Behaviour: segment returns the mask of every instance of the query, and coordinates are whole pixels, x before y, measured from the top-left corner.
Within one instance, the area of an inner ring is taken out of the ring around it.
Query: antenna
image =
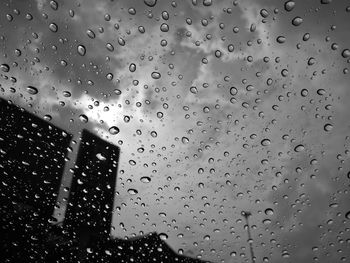
[[[255,258],[253,248],[251,235],[250,231],[250,227],[248,218],[252,215],[251,212],[247,211],[242,211],[241,213],[244,218],[245,218],[246,222],[248,237],[248,242],[250,247],[251,261],[253,263],[255,263]]]

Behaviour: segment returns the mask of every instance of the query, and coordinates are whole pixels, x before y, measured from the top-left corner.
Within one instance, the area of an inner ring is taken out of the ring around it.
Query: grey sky
[[[45,0],[0,2],[1,64],[8,64],[11,71],[2,73],[0,96],[9,99],[40,116],[50,115],[53,123],[73,134],[77,141],[81,129],[86,128],[120,147],[122,152],[117,180],[113,235],[121,237],[156,231],[168,235],[167,243],[176,250],[216,262],[245,262],[250,260],[247,236],[241,211],[246,209],[251,211],[253,246],[259,262],[310,262],[317,257],[320,262],[349,262],[349,220],[344,215],[350,210],[349,199],[349,101],[350,97],[348,63],[350,54],[342,51],[350,48],[350,2],[341,0],[322,5],[320,0],[295,1],[295,8],[288,13],[284,8],[285,1],[270,0],[212,1],[211,6],[204,6],[202,1],[158,1],[154,7],[147,7],[143,1],[58,1],[57,11]],[[28,85],[38,87],[39,93],[33,96],[25,90]],[[85,45],[86,53],[83,57],[77,51],[79,45]],[[114,136],[108,131],[113,125],[121,131]],[[303,19],[298,27],[291,23],[296,16]],[[80,121],[82,113],[89,119],[87,123]],[[151,178],[150,183],[140,180],[144,175]],[[161,78],[152,78],[153,71],[160,73]],[[75,158],[76,148],[74,144],[71,159]],[[136,71],[129,70],[132,63],[136,65]],[[234,51],[229,53],[229,45],[234,45]],[[130,194],[130,189],[136,189],[138,194]],[[273,209],[273,214],[264,211],[269,208]],[[280,35],[286,40],[277,42]]]

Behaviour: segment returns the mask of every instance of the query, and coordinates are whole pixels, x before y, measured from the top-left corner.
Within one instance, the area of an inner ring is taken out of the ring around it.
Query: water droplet
[[[102,153],[97,153],[96,156],[100,161],[106,161],[107,160],[105,156],[104,157]]]
[[[292,23],[292,25],[297,26],[301,25],[303,23],[303,19],[301,17],[297,16],[298,17],[293,18]]]
[[[272,221],[269,219],[264,219],[263,221],[263,225],[264,224],[266,225],[271,224]]]
[[[119,133],[120,131],[118,127],[114,126],[113,126],[109,128],[109,132],[111,135],[115,135]]]
[[[342,52],[342,57],[346,58],[350,57],[350,50],[348,49],[344,49]]]
[[[21,50],[19,49],[15,49],[15,52],[14,52],[17,57],[21,56]]]
[[[7,64],[1,64],[0,67],[3,72],[9,72],[10,70],[10,66]]]
[[[300,152],[304,150],[305,149],[304,145],[300,144],[301,145],[297,145],[294,149],[295,152]]]
[[[118,44],[121,46],[125,46],[126,43],[124,39],[120,37],[118,39]]]
[[[79,116],[80,121],[84,123],[87,123],[88,121],[88,117],[86,115],[82,114]]]
[[[216,50],[215,52],[215,56],[218,58],[220,58],[222,56],[222,52],[220,50]]]
[[[162,23],[160,27],[160,30],[163,32],[168,32],[169,31],[169,27],[168,24],[164,23]]]
[[[181,140],[183,144],[188,144],[189,143],[189,139],[186,137],[182,137],[182,139]]]
[[[316,62],[315,58],[311,57],[307,60],[309,61],[306,63],[310,66],[314,65]]]
[[[233,97],[234,96],[238,93],[238,91],[236,87],[231,87],[230,89],[230,93]]]
[[[265,209],[265,214],[269,216],[272,216],[274,214],[274,210],[272,208],[269,208]]]
[[[57,10],[58,8],[58,3],[56,1],[52,0],[51,2],[50,0],[50,5],[53,10]]]
[[[67,91],[63,91],[63,96],[66,97],[71,97],[71,92]]]
[[[111,52],[113,52],[114,51],[114,47],[111,43],[107,43],[106,45],[106,49]]]
[[[125,123],[131,122],[130,121],[130,117],[131,116],[125,115],[123,119]]]
[[[29,94],[34,95],[38,93],[38,89],[35,87],[31,86],[27,86],[26,90]]]
[[[157,137],[157,132],[155,131],[151,131],[151,135],[154,139],[155,138]]]
[[[136,14],[136,9],[132,7],[128,9],[129,14],[134,15]]]
[[[33,18],[32,14],[28,13],[25,15],[25,18],[30,21],[30,20],[34,19]]]
[[[50,121],[52,120],[52,116],[50,115],[45,115],[43,118],[45,119],[43,120]]]
[[[162,13],[162,17],[164,20],[168,20],[169,18],[169,13],[167,11],[163,11]]]
[[[157,4],[157,0],[144,0],[144,2],[147,6],[152,7],[153,7]]]
[[[319,89],[316,91],[318,95],[322,96],[326,94],[326,91],[323,89]]]
[[[210,235],[205,235],[203,239],[207,241],[211,240],[210,239]]]
[[[49,26],[50,31],[55,32],[59,31],[58,30],[58,28],[57,24],[53,23],[50,23]]]
[[[350,219],[350,211],[348,211],[345,215],[346,220],[347,219]]]
[[[267,18],[269,15],[268,11],[266,9],[262,9],[260,10],[260,14],[263,18]]]
[[[138,191],[135,189],[131,188],[126,191],[131,195],[135,195],[138,194]]]
[[[293,10],[295,6],[295,2],[293,1],[286,1],[284,5],[285,10],[288,12],[292,11]]]
[[[143,183],[150,183],[151,182],[151,178],[147,176],[144,176],[140,178],[140,181]]]
[[[285,43],[286,39],[284,36],[278,36],[276,40],[277,42],[281,44],[284,43]]]
[[[122,93],[123,92],[119,89],[115,89],[114,92],[116,95],[121,95]]]
[[[206,6],[211,6],[212,4],[212,0],[203,0],[203,5]]]
[[[205,113],[209,113],[210,112],[210,108],[207,106],[206,105],[203,109],[204,114]]]
[[[320,0],[321,4],[329,4],[333,1],[331,0],[321,0],[321,2]]]
[[[328,123],[329,124],[325,124],[324,126],[324,130],[327,132],[331,131],[333,129],[333,125]]]
[[[302,41],[308,41],[310,38],[310,34],[308,33],[306,33],[304,34],[302,39],[304,40]]]
[[[160,239],[163,240],[167,240],[168,239],[168,235],[164,233],[160,233],[159,236]]]
[[[228,47],[227,47],[229,52],[233,52],[234,50],[234,45],[233,44],[229,44]]]
[[[129,66],[129,71],[131,72],[135,72],[136,70],[136,65],[133,63],[132,62]]]
[[[161,78],[161,74],[158,72],[152,72],[151,75],[152,78],[155,79],[160,79]]]
[[[302,97],[306,97],[308,94],[308,90],[306,89],[302,89],[301,91],[301,95]]]
[[[114,76],[113,75],[112,73],[108,73],[106,76],[106,79],[110,81],[112,80]]]
[[[261,141],[261,145],[263,146],[267,146],[271,144],[271,141],[268,139],[264,139]]]
[[[197,87],[193,86],[190,87],[190,92],[194,94],[197,94],[198,92]]]
[[[86,53],[86,49],[84,45],[78,45],[77,50],[78,54],[82,56],[84,56]]]
[[[287,69],[283,69],[281,72],[281,74],[283,77],[287,77],[289,73]]]
[[[13,20],[13,16],[10,14],[6,14],[6,17],[9,22],[11,22]]]
[[[89,38],[94,39],[95,37],[95,33],[90,29],[89,28],[86,32],[86,34],[87,34]]]

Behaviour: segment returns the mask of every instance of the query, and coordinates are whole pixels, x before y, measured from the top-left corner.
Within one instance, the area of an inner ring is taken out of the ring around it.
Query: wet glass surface
[[[7,262],[20,262],[16,254],[30,262],[116,262],[122,259],[127,262],[153,262],[153,258],[166,262],[197,259],[214,262],[350,262],[350,207],[349,196],[350,174],[349,64],[350,60],[350,2],[343,0],[280,1],[276,0],[185,0],[63,1],[37,0],[33,1],[3,0],[0,4],[0,133],[1,231],[6,237],[1,244]],[[153,254],[146,259],[145,253]]]

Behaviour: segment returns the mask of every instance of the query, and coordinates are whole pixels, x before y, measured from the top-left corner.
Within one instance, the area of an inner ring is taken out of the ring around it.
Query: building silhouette
[[[176,253],[161,239],[157,233],[151,233],[144,236],[128,239],[110,238],[110,232],[112,220],[114,195],[120,150],[115,146],[105,141],[86,130],[82,131],[79,149],[74,169],[73,177],[64,221],[62,225],[55,224],[52,217],[59,192],[67,154],[72,135],[24,110],[7,101],[0,98],[0,242],[1,262],[70,262],[191,262],[202,262],[201,260],[189,258]]]
[[[75,233],[82,241],[87,242],[91,239],[102,238],[109,238],[112,220],[114,193],[119,156],[119,148],[105,141],[86,130],[83,130],[78,154],[75,166],[73,179],[70,191],[69,201],[66,211],[64,223],[65,227],[75,231]]]
[[[8,254],[19,259],[29,256],[36,260],[41,257],[34,252],[39,247],[39,240],[44,236],[54,210],[64,168],[67,151],[72,136],[66,132],[18,107],[0,98],[0,173],[1,177],[0,192],[1,209],[0,209],[2,253]],[[32,240],[26,240],[27,235]],[[18,247],[22,248],[18,252]]]

